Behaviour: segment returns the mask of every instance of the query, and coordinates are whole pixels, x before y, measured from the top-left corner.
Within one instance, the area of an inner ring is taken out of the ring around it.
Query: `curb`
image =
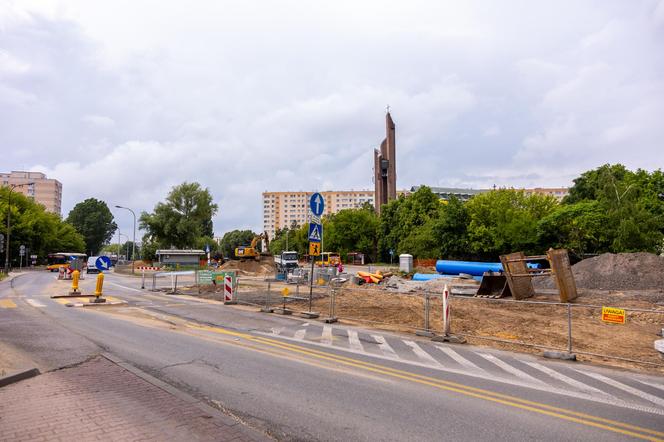
[[[273,439],[254,429],[240,423],[219,410],[184,392],[179,390],[167,383],[158,379],[110,353],[105,352],[100,355],[113,363],[137,376],[156,387],[161,389],[181,400],[196,407],[206,413],[218,417],[225,425],[232,426],[249,438],[257,442],[273,442]]]
[[[32,368],[27,370],[26,370],[6,376],[0,378],[0,388],[22,380],[28,379],[36,376],[41,374],[38,368]]]
[[[74,303],[70,303],[64,304],[68,307],[101,307],[108,306],[108,307],[128,304],[128,302],[126,301],[108,301],[110,302],[98,303],[80,303],[82,302]]]

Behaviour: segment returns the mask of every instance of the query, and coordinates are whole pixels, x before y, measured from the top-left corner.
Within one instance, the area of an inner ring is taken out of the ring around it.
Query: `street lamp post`
[[[17,187],[22,187],[28,185],[34,185],[34,181],[29,183],[17,184],[9,185],[8,201],[7,214],[7,231],[5,265],[5,273],[7,274],[9,273],[10,255],[10,231],[11,225],[10,221],[11,213],[11,194],[13,190]]]
[[[132,274],[136,273],[135,272],[135,257],[136,235],[136,217],[135,212],[131,209],[127,207],[117,205],[114,207],[128,210],[132,213],[133,217],[133,233],[132,254]]]

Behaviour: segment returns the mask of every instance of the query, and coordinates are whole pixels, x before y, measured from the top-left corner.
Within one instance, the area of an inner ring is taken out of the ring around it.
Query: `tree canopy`
[[[117,228],[114,218],[106,203],[94,198],[89,198],[75,205],[67,217],[67,222],[74,226],[77,231],[83,236],[85,243],[85,250],[91,255],[95,255],[101,250],[102,246],[108,242]]]
[[[69,223],[62,221],[59,215],[46,211],[42,205],[19,193],[11,192],[11,221],[10,244],[10,255],[12,259],[12,265],[18,265],[19,251],[20,245],[25,245],[29,253],[38,255],[38,259],[43,262],[48,254],[61,251],[72,252],[84,252],[86,248],[83,236]],[[8,187],[0,187],[0,231],[6,236],[7,214],[7,208],[9,192]],[[4,254],[4,250],[0,252]]]
[[[424,185],[409,196],[401,196],[382,207],[380,216],[376,215],[371,207],[345,210],[323,218],[325,249],[342,252],[361,251],[372,260],[388,261],[392,250],[394,254],[409,253],[419,258],[482,259],[496,260],[500,254],[521,250],[528,254],[541,254],[550,247],[565,248],[578,255],[608,252],[630,252],[637,251],[660,252],[664,249],[664,175],[661,170],[650,172],[642,170],[630,171],[621,164],[607,165],[583,173],[575,179],[567,197],[560,203],[552,197],[538,194],[527,195],[523,190],[497,189],[478,194],[465,203],[454,198],[443,202]],[[289,248],[307,253],[307,225],[296,228],[278,230],[271,247],[273,252],[283,249],[286,231],[289,238]]]
[[[167,196],[165,202],[159,202],[152,213],[143,212],[140,217],[140,228],[145,230],[144,242],[151,243],[166,248],[172,246],[176,248],[194,248],[199,242],[201,237],[213,237],[213,228],[212,217],[217,213],[218,207],[213,201],[212,195],[207,188],[203,188],[197,183],[189,183],[185,182],[173,188]]]

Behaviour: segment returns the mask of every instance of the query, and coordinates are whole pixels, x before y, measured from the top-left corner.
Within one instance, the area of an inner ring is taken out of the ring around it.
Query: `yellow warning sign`
[[[314,242],[310,242],[309,247],[309,255],[312,256],[320,256],[320,243]]]
[[[283,297],[288,297],[289,295],[289,289],[286,287],[284,287],[281,292]]]
[[[609,307],[602,307],[602,322],[621,324],[625,324],[625,310],[617,308]]]

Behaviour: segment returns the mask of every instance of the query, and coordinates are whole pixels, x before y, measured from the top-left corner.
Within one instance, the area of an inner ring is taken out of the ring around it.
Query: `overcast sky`
[[[372,151],[384,137],[384,114],[388,104],[396,124],[398,188],[420,185],[482,188],[493,186],[568,186],[580,172],[614,161],[650,170],[664,168],[664,0],[524,1],[261,1],[14,1],[0,1],[0,171],[37,170],[63,182],[63,217],[79,201],[91,197],[149,212],[175,184],[194,180],[209,188],[220,209],[213,223],[217,234],[236,228],[262,229],[261,191],[372,189]],[[113,209],[124,233],[131,230],[131,214]]]

